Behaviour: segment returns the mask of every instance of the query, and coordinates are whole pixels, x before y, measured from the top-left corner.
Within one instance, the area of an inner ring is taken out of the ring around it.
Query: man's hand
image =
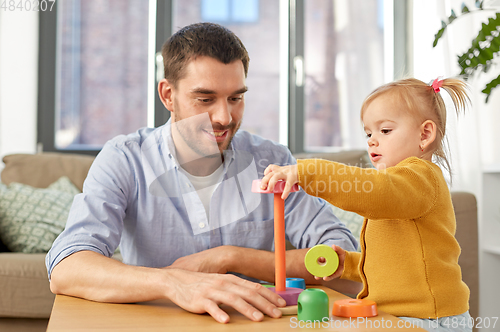
[[[218,306],[224,304],[232,307],[253,321],[262,321],[264,313],[271,317],[276,318],[281,317],[281,311],[276,308],[276,306],[286,306],[285,301],[277,294],[256,283],[251,282],[232,275],[210,274],[201,273],[182,270],[169,269],[169,274],[167,282],[169,291],[168,297],[175,303],[186,310],[195,313],[208,313],[217,321],[221,323],[225,323],[229,322],[229,315]]]
[[[274,188],[276,183],[281,180],[285,180],[286,184],[281,197],[283,199],[287,198],[292,188],[298,181],[298,176],[297,165],[283,166],[274,165],[270,165],[264,170],[264,175],[265,175],[261,181],[261,189],[265,190],[267,187],[271,192]]]
[[[170,268],[181,269],[196,272],[215,273],[224,274],[228,272],[228,265],[232,256],[232,246],[220,246],[179,258],[171,265],[166,268]]]

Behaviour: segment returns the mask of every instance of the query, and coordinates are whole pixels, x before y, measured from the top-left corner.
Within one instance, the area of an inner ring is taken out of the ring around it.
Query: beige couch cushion
[[[2,253],[1,253],[0,254],[0,317],[49,318],[55,296],[50,290],[46,267],[44,262],[45,254]]]
[[[89,169],[95,157],[90,156],[73,154],[51,153],[50,152],[38,154],[16,154],[5,156],[3,159],[5,166],[1,173],[1,182],[8,185],[12,182],[24,183],[33,187],[41,188],[45,188],[57,180],[62,176],[67,176],[77,187],[81,191]]]

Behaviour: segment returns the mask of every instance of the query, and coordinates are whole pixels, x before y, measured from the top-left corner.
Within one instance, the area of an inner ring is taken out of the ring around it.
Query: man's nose
[[[229,103],[226,101],[221,101],[216,107],[212,113],[211,120],[214,123],[219,123],[224,126],[228,125],[230,124],[232,120],[231,111],[231,106],[227,104]]]

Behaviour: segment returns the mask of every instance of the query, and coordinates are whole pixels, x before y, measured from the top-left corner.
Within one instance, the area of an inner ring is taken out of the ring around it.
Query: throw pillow
[[[70,208],[74,197],[79,191],[67,177],[62,177],[45,189],[36,188],[20,183],[12,183],[7,186],[0,187],[0,236],[3,243],[13,252],[36,253],[44,253],[50,249],[54,240],[64,229]]]
[[[6,245],[2,242],[1,237],[0,238],[0,253],[5,252],[9,252],[9,250]],[[0,192],[7,189],[6,185],[2,183],[0,183]]]
[[[355,238],[359,242],[360,237],[360,233],[364,219],[363,217],[353,212],[343,210],[337,207],[332,205],[333,212],[337,217],[352,233]]]

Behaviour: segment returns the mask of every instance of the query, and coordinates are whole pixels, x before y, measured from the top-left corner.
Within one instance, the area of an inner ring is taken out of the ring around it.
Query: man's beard
[[[200,158],[219,158],[230,145],[234,136],[240,127],[241,123],[232,122],[228,125],[224,126],[217,124],[212,124],[207,113],[208,120],[201,123],[197,121],[189,121],[189,118],[182,118],[178,111],[173,113],[174,115],[174,123],[181,138],[191,150],[200,156]],[[206,139],[197,140],[198,135],[205,135],[202,131],[212,132],[216,130],[223,131],[227,130],[230,135],[224,142],[217,143],[214,140],[213,145],[203,141]],[[217,145],[218,151],[215,151],[215,145]]]

